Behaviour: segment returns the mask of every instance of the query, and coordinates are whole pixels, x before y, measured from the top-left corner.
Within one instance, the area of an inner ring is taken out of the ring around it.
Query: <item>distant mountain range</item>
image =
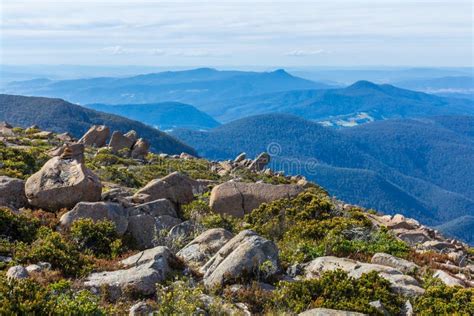
[[[35,124],[39,126],[44,130],[54,131],[59,133],[64,132],[69,132],[79,139],[92,125],[103,124],[109,126],[112,131],[117,130],[124,133],[132,129],[136,131],[140,137],[147,139],[150,143],[152,148],[155,152],[161,152],[173,154],[178,154],[182,152],[187,152],[191,154],[195,154],[195,150],[165,133],[136,121],[115,115],[100,112],[84,108],[78,105],[73,104],[60,99],[55,99],[39,97],[30,97],[0,94],[0,121],[6,121],[15,126],[27,127]]]
[[[353,126],[363,122],[395,118],[406,118],[453,114],[474,114],[474,101],[444,98],[424,93],[407,90],[390,85],[379,85],[366,81],[360,81],[346,88],[321,90],[304,90],[273,93],[233,99],[222,103],[220,113],[214,117],[223,122],[228,122],[235,119],[258,114],[278,112],[292,114],[308,119],[322,122],[327,125],[334,126]]]
[[[395,85],[412,90],[421,91],[441,96],[463,98],[474,100],[474,76],[452,76],[448,77],[444,77],[428,79],[416,79],[397,82]]]
[[[164,103],[140,104],[127,104],[115,105],[95,104],[85,105],[89,108],[108,113],[112,113],[145,123],[161,130],[168,130],[178,128],[199,129],[208,129],[216,127],[221,124],[205,113],[195,108],[194,106],[177,102],[162,102]]]
[[[390,120],[371,123],[349,129],[335,130],[295,116],[282,114],[268,114],[255,116],[235,121],[206,132],[176,130],[171,134],[195,147],[199,154],[210,159],[231,159],[241,152],[254,156],[263,151],[269,151],[272,155],[272,168],[294,174],[304,174],[343,200],[390,213],[399,212],[418,219],[427,224],[438,225],[463,216],[474,215],[474,169],[472,165],[474,158],[474,116],[449,116],[418,119]]]
[[[292,76],[284,70],[266,72],[220,71],[208,68],[202,68],[193,70],[156,73],[123,78],[99,78],[53,81],[48,79],[23,81],[10,83],[4,86],[3,92],[8,93],[63,98],[75,103],[84,104],[100,103],[111,104],[132,104],[166,102],[172,101],[187,103],[198,106],[200,110],[211,113],[217,101],[240,97],[280,91],[287,91],[301,89],[312,89],[327,88],[331,86]]]

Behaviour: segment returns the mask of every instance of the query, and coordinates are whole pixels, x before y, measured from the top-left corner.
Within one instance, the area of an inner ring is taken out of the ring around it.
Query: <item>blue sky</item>
[[[31,0],[1,0],[0,55],[2,64],[67,64],[108,65],[216,66],[269,65],[295,66],[318,65],[344,66],[383,65],[394,66],[473,66],[473,17],[471,1],[448,0],[444,1],[329,0],[325,1],[205,1],[99,0],[53,1]]]

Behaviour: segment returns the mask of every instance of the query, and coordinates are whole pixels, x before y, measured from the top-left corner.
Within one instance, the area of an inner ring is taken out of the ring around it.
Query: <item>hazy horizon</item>
[[[1,6],[0,43],[2,64],[17,65],[35,65],[146,66],[175,67],[180,64],[190,68],[206,66],[217,68],[256,65],[282,68],[330,65],[334,67],[371,67],[376,64],[385,67],[473,67],[472,2],[463,0],[445,1],[358,1],[337,0],[329,3],[310,1],[275,2],[271,1],[203,1],[199,2],[138,0],[133,2],[104,0],[61,1],[3,0]]]

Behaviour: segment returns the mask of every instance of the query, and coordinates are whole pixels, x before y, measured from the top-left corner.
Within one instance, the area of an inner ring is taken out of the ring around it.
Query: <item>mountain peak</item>
[[[371,89],[380,90],[380,86],[372,82],[364,80],[359,80],[361,81],[358,81],[346,88],[349,89]]]

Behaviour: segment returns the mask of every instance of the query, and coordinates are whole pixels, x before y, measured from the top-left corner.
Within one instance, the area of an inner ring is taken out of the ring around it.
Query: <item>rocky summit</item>
[[[474,249],[463,242],[443,236],[440,232],[401,215],[386,215],[341,201],[329,195],[323,188],[301,176],[287,176],[267,168],[271,156],[264,152],[252,158],[243,153],[231,160],[211,161],[185,153],[178,155],[150,151],[149,141],[134,131],[123,133],[102,125],[94,125],[78,140],[69,135],[43,131],[37,125],[23,129],[4,122],[0,126],[0,314],[77,315],[333,315],[474,315]]]

